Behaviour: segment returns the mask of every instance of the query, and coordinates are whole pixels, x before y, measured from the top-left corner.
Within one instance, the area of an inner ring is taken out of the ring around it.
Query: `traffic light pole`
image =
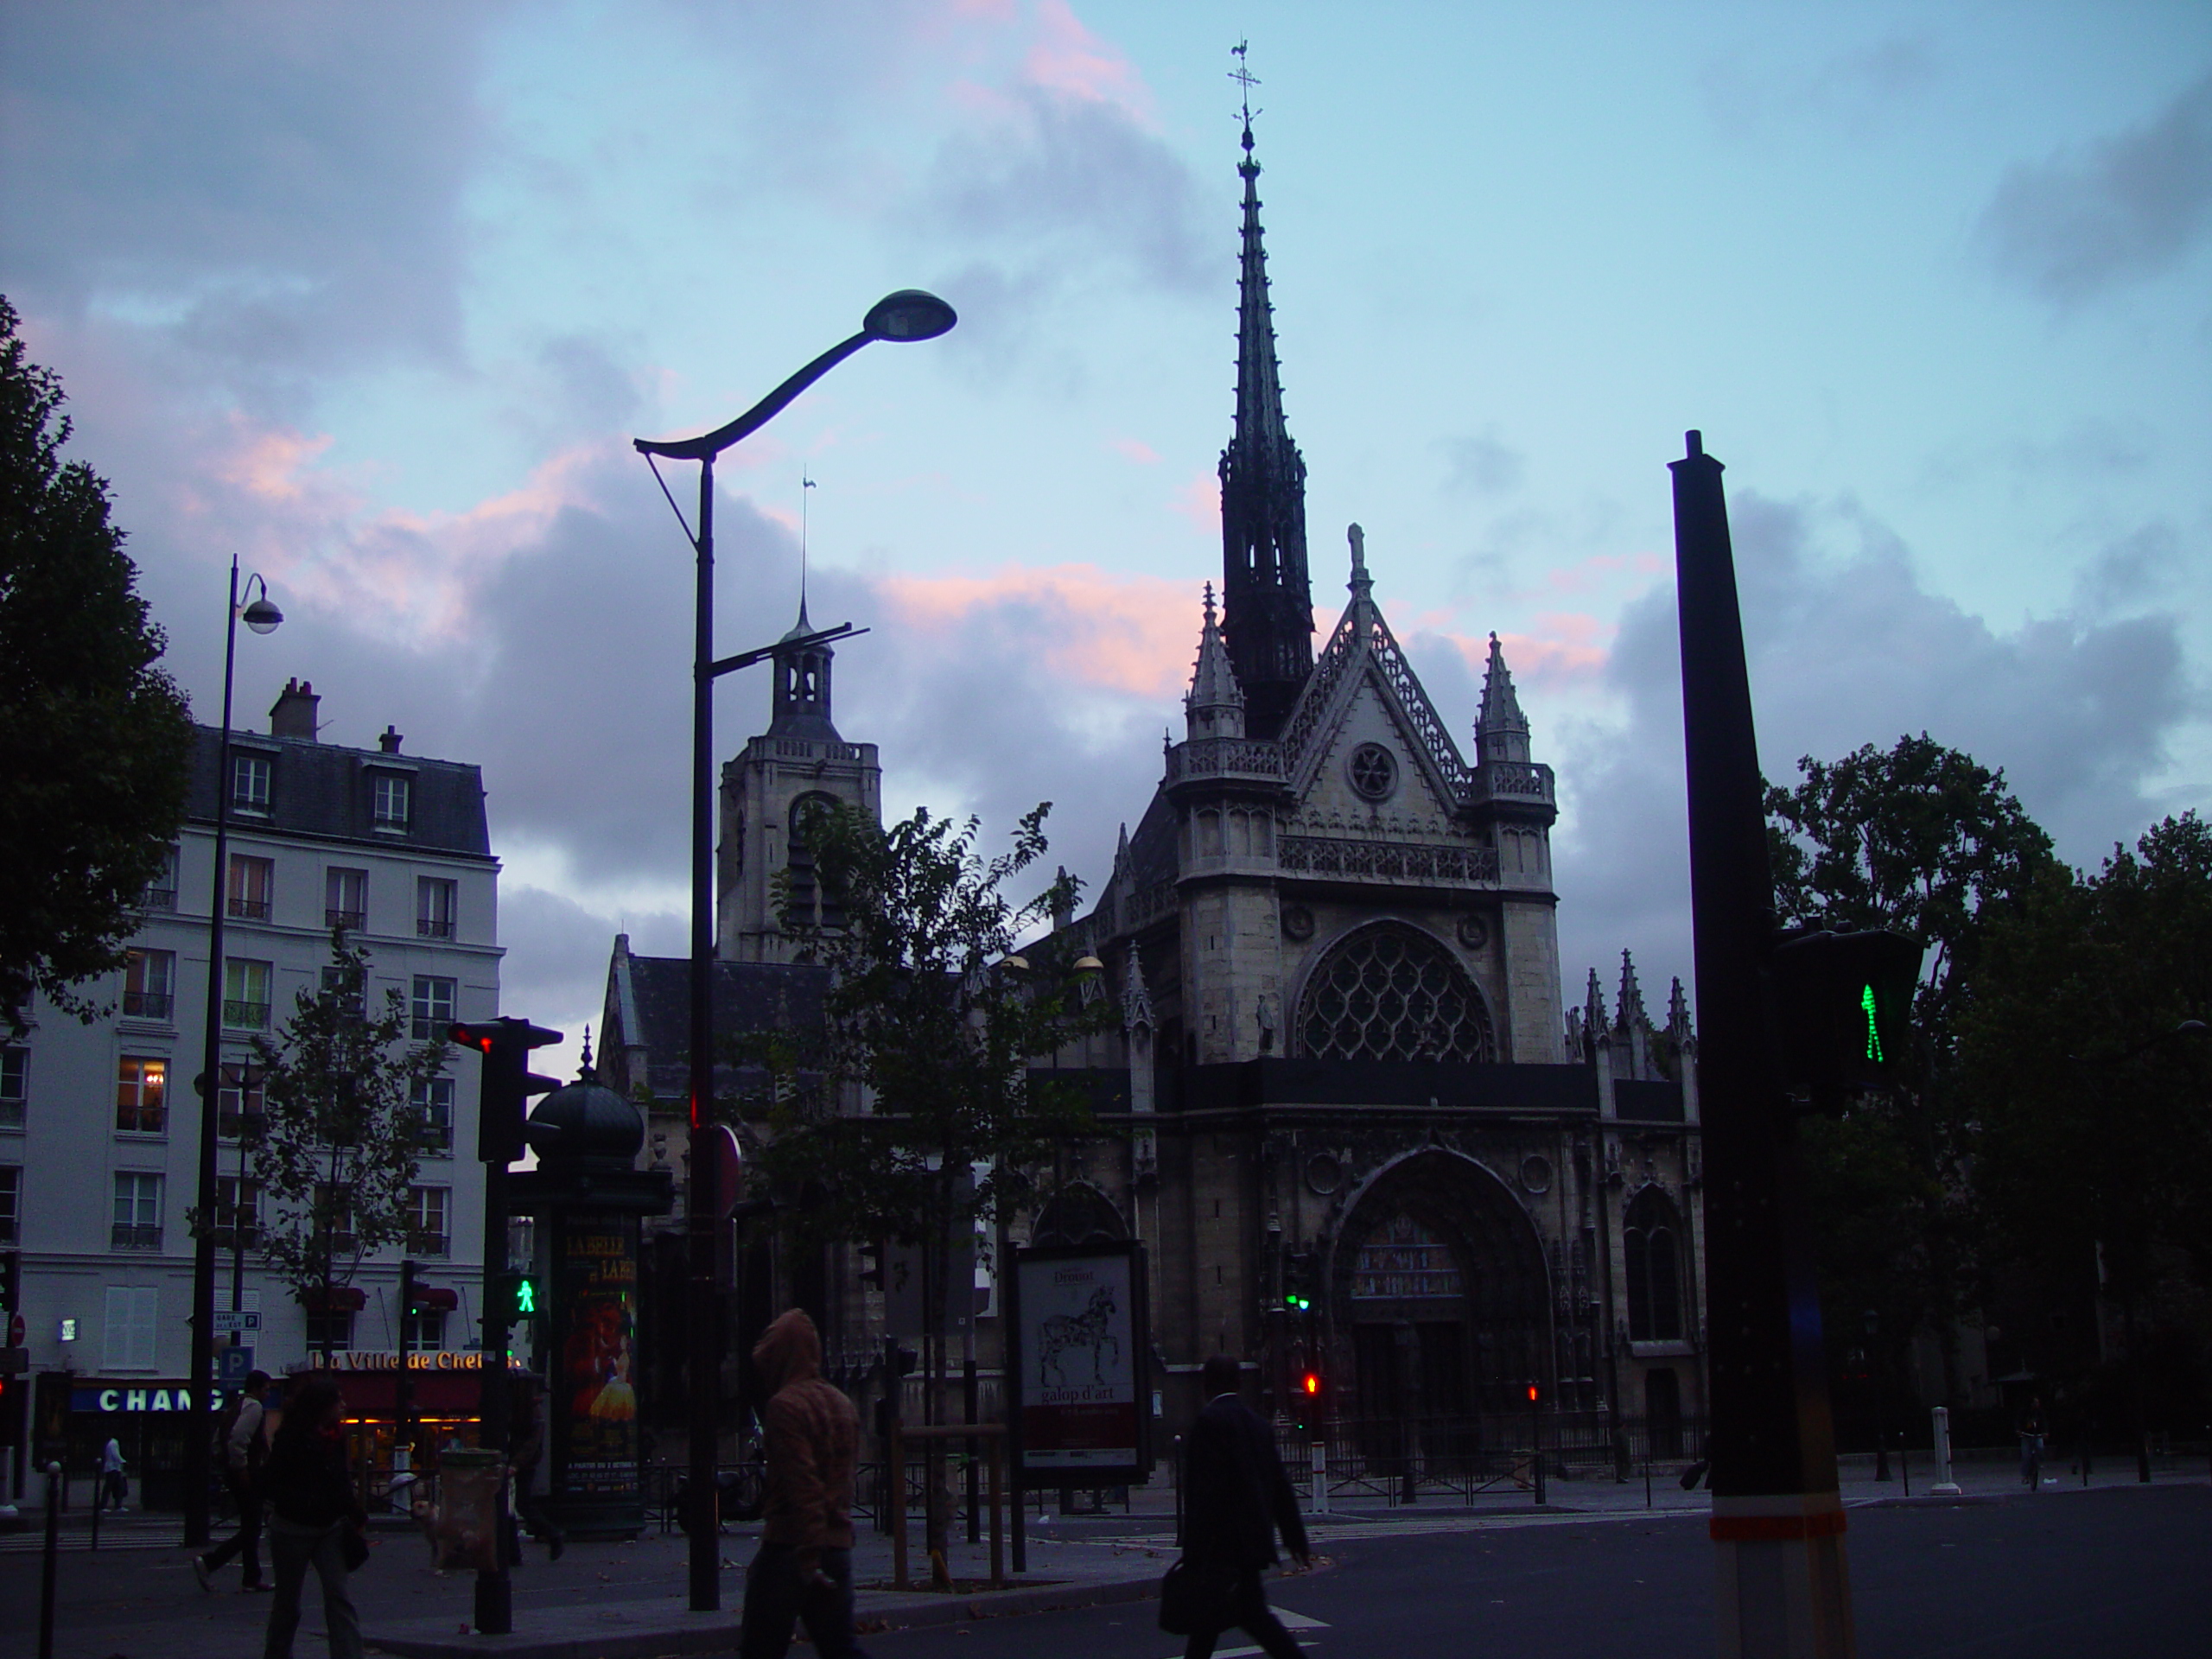
[[[1719,461],[1704,454],[1694,430],[1673,472],[1694,957],[1701,1020],[1698,1075],[1706,1172],[1712,1520],[1717,1556],[1719,1649],[1724,1659],[1848,1659],[1855,1649],[1818,1296],[1804,1234],[1793,1116],[1775,1065],[1770,973],[1776,919],[1751,696]]]
[[[483,1321],[480,1446],[505,1455],[509,1440],[508,1310],[505,1287],[508,1265],[509,1170],[504,1162],[485,1162]],[[474,1592],[474,1629],[479,1635],[508,1635],[512,1630],[512,1586],[508,1569],[507,1483],[503,1478],[495,1485],[493,1536],[496,1566],[478,1572]]]

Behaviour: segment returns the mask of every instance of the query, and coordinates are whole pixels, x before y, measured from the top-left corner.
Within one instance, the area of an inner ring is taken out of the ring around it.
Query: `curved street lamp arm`
[[[664,442],[642,439],[633,440],[635,449],[644,455],[708,461],[766,424],[817,378],[876,337],[865,329],[824,353],[790,377],[748,411],[721,428],[691,439]]]

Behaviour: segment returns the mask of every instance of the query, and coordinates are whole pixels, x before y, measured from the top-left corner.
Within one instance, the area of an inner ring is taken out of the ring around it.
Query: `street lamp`
[[[713,651],[713,468],[719,454],[766,423],[828,371],[872,341],[918,341],[946,334],[957,321],[952,306],[929,293],[908,289],[888,295],[868,310],[859,332],[810,361],[744,414],[723,426],[687,441],[636,440],[633,446],[652,464],[656,457],[696,461],[701,464],[696,533],[685,527],[696,555],[693,721],[689,1097],[690,1151],[686,1203],[690,1287],[688,1340],[690,1605],[694,1611],[715,1611],[720,1603],[715,1490],[718,1357],[713,1348],[715,1223],[719,1200],[707,1137],[713,1081],[711,985],[714,941],[712,844],[712,687],[719,675],[763,659],[771,651],[752,652],[717,662]],[[853,631],[848,626],[782,643],[787,648],[844,636]]]
[[[200,1099],[197,1179],[198,1211],[201,1219],[194,1241],[191,1357],[188,1376],[184,1458],[184,1546],[197,1549],[210,1541],[210,1447],[216,1262],[214,1218],[217,1193],[220,1054],[228,820],[232,789],[230,747],[237,622],[243,620],[252,632],[265,636],[282,624],[283,613],[269,598],[266,580],[256,572],[246,579],[245,593],[260,592],[242,606],[238,563],[234,554],[230,569],[221,722],[215,782],[216,813],[202,1068],[195,1083]]]

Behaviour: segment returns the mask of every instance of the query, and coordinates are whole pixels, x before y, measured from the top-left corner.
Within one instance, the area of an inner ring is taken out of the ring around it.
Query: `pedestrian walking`
[[[95,1498],[95,1509],[111,1508],[119,1514],[127,1510],[128,1482],[124,1454],[118,1439],[111,1436],[105,1444],[101,1455],[99,1487]]]
[[[261,1473],[267,1447],[262,1432],[266,1414],[264,1400],[271,1381],[265,1372],[257,1370],[250,1373],[222,1438],[222,1474],[238,1514],[238,1530],[229,1541],[205,1554],[194,1556],[192,1566],[202,1591],[212,1591],[211,1575],[234,1558],[241,1560],[243,1570],[242,1592],[258,1592],[267,1588],[262,1572],[259,1545],[262,1526]]]
[[[804,1311],[792,1308],[771,1323],[753,1351],[753,1362],[770,1396],[766,1408],[764,1521],[761,1545],[747,1571],[742,1618],[741,1659],[785,1659],[798,1620],[802,1620],[819,1659],[865,1659],[854,1640],[850,1507],[859,1439],[859,1415],[847,1395],[820,1376],[821,1346],[816,1326]]]
[[[547,1547],[550,1561],[558,1561],[565,1548],[565,1534],[542,1506],[533,1491],[537,1471],[543,1459],[545,1445],[544,1419],[535,1383],[527,1375],[512,1378],[509,1414],[509,1461],[512,1474],[513,1512],[509,1520],[512,1529],[524,1529]],[[519,1539],[510,1539],[509,1564],[520,1565]]]
[[[2045,1427],[2039,1395],[2031,1395],[2018,1430],[2021,1443],[2023,1482],[2031,1491],[2040,1486],[2040,1472],[2044,1446]]]
[[[366,1520],[350,1478],[343,1433],[344,1401],[335,1382],[320,1377],[299,1387],[288,1401],[263,1471],[263,1491],[270,1512],[267,1526],[275,1577],[275,1591],[264,1644],[264,1659],[291,1659],[306,1573],[312,1565],[321,1585],[332,1659],[363,1659],[358,1614],[347,1593],[349,1536],[354,1550],[365,1550],[361,1533]]]
[[[1239,1366],[1233,1358],[1218,1355],[1207,1358],[1202,1371],[1202,1389],[1209,1397],[1186,1439],[1186,1491],[1183,1570],[1211,1589],[1191,1630],[1185,1659],[1211,1659],[1219,1632],[1233,1624],[1244,1630],[1272,1659],[1296,1659],[1301,1649],[1266,1605],[1262,1571],[1278,1561],[1275,1535],[1303,1566],[1310,1560],[1309,1547],[1294,1491],[1266,1423],[1239,1398]]]

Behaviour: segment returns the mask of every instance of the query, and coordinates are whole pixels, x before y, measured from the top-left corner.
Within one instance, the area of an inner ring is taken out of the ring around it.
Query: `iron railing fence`
[[[1707,1426],[1703,1419],[1614,1419],[1602,1411],[1335,1420],[1316,1437],[1279,1423],[1278,1437],[1287,1465],[1302,1490],[1311,1480],[1313,1443],[1323,1445],[1326,1477],[1332,1494],[1381,1500],[1390,1505],[1443,1497],[1471,1502],[1479,1494],[1534,1489],[1539,1447],[1544,1470],[1553,1478],[1625,1478],[1645,1468],[1675,1473],[1705,1455]]]

